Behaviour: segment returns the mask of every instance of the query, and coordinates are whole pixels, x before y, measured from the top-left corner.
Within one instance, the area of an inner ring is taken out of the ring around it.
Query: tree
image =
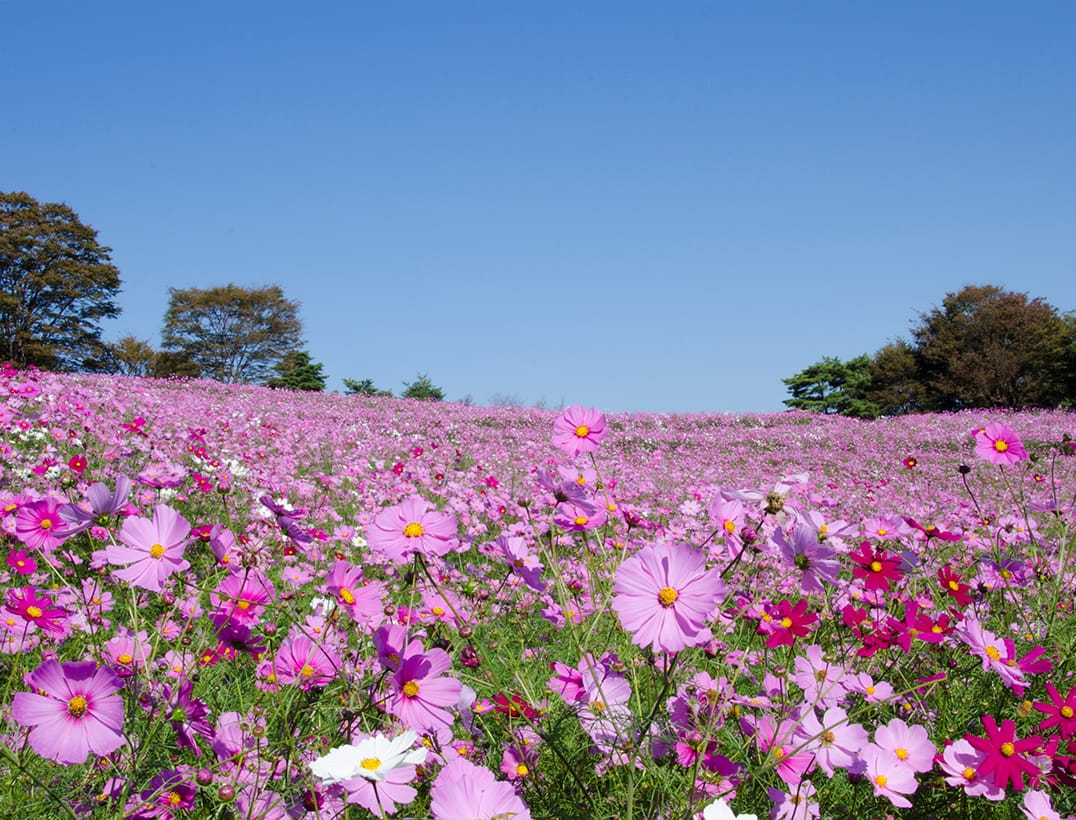
[[[890,416],[922,411],[926,403],[926,390],[919,376],[916,361],[916,351],[907,341],[900,339],[876,351],[870,361],[871,385],[866,394],[867,399],[876,405],[880,414]]]
[[[267,386],[277,389],[286,389],[300,391],[321,392],[325,389],[326,379],[323,372],[323,364],[313,362],[310,352],[305,351],[291,351],[285,355],[281,362],[275,366],[278,376],[270,379],[266,382]]]
[[[264,383],[287,353],[294,351],[302,342],[302,325],[298,315],[299,303],[285,298],[279,286],[245,288],[229,283],[227,286],[208,289],[169,289],[170,301],[164,319],[162,338],[163,347],[198,365],[203,376],[230,383]]]
[[[346,395],[363,395],[379,397],[390,397],[393,395],[391,391],[382,389],[376,387],[372,379],[353,380],[344,378],[343,381]]]
[[[118,316],[121,310],[114,301],[121,283],[118,269],[110,261],[111,249],[97,242],[97,231],[81,222],[77,214],[65,204],[40,203],[26,193],[0,193],[0,358],[22,367],[30,365],[57,370],[73,370],[93,367],[104,351],[99,320]]]
[[[445,399],[443,390],[439,387],[434,385],[426,374],[417,374],[415,381],[410,383],[404,382],[405,390],[400,394],[404,398],[440,401]]]
[[[871,367],[869,358],[865,354],[845,362],[833,357],[827,357],[789,378],[782,380],[793,397],[783,402],[790,408],[833,414],[838,414],[868,418],[877,418],[878,408],[865,397],[871,385]]]
[[[143,377],[151,374],[158,354],[152,347],[147,340],[141,340],[131,335],[127,335],[112,343],[106,343],[102,361],[103,367],[107,372],[136,377]]]
[[[1072,337],[1070,327],[1056,309],[1040,298],[1029,299],[1027,294],[1004,291],[997,286],[967,286],[958,292],[947,294],[940,306],[920,315],[918,324],[912,329],[918,375],[925,390],[927,410],[950,411],[964,408],[1019,407],[1055,407],[1066,398],[1066,382],[1070,377],[1067,358]]]

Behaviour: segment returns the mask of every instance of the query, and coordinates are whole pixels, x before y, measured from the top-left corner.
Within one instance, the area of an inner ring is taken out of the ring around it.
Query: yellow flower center
[[[248,600],[240,599],[237,603],[237,608],[243,611],[248,610],[251,604]]]
[[[821,738],[821,743],[826,746],[831,745],[835,742],[835,736],[834,732],[830,731],[825,731]]]
[[[420,523],[416,522],[409,522],[404,528],[403,533],[407,538],[419,537],[423,535],[424,529]]]
[[[1006,452],[1010,448],[1007,442],[1003,440],[996,440],[993,445],[995,450],[1000,453]]]
[[[431,610],[432,614],[439,617],[445,614],[445,608],[438,606],[434,606]]]
[[[314,673],[314,668],[308,663],[301,668],[300,672],[302,676],[307,677],[311,677]]]
[[[155,559],[159,559],[163,556],[165,552],[165,548],[160,544],[155,544],[151,546],[149,552],[150,556]]]
[[[949,580],[948,585],[949,589],[955,592],[959,590],[959,583],[953,580]]]
[[[76,718],[80,718],[84,716],[88,708],[88,704],[86,698],[81,695],[76,695],[68,701],[68,705],[67,710],[70,715]]]
[[[174,791],[169,793],[168,799],[168,803],[172,806],[177,806],[181,804],[183,799],[181,795],[177,792]]]
[[[515,767],[515,771],[518,776],[523,777],[529,774],[529,769],[525,764],[521,763]]]
[[[783,628],[787,629],[791,627],[793,623],[792,619],[787,616],[781,619],[780,624]]]
[[[1005,757],[1012,757],[1015,753],[1015,748],[1013,744],[1009,742],[1006,742],[1001,745],[1000,749],[1000,753]]]
[[[880,572],[883,567],[880,561],[874,560],[870,565],[870,569],[875,572]]]
[[[128,664],[132,663],[133,659],[132,655],[128,653],[122,653],[117,657],[117,661],[122,664]]]
[[[578,526],[582,526],[586,525],[588,521],[588,517],[583,515],[579,515],[574,518],[574,523]]]
[[[417,696],[419,692],[419,685],[413,681],[409,681],[402,686],[402,691],[405,696],[409,698],[413,698]]]
[[[606,709],[606,706],[603,701],[599,700],[595,700],[590,703],[589,707],[592,713],[599,714],[603,713]]]
[[[974,780],[976,772],[974,768],[970,767],[965,767],[962,772],[963,778],[969,782]]]
[[[349,588],[342,588],[339,593],[339,597],[344,604],[349,605],[354,605],[356,598]]]
[[[49,519],[45,518],[40,521],[40,528],[44,530],[49,530],[53,527],[53,522]]]
[[[991,645],[987,645],[984,650],[986,655],[993,661],[998,661],[1000,657],[1000,652],[995,646]]]
[[[879,787],[884,788],[886,787],[888,781],[886,776],[882,774],[878,774],[874,779],[874,781]]]
[[[723,525],[725,530],[728,534],[734,534],[736,527],[735,522],[731,520],[726,520]]]
[[[377,758],[366,758],[361,761],[360,766],[363,770],[372,771],[379,769],[383,762]]]
[[[584,438],[588,435],[590,431],[588,426],[584,425],[580,425],[575,428],[574,434],[580,438]]]
[[[874,686],[866,686],[865,689],[866,694],[870,695],[874,694],[876,690]]]
[[[31,605],[26,608],[26,614],[33,618],[37,618],[41,617],[43,613],[41,609],[36,606]]]
[[[672,605],[678,598],[678,594],[676,590],[670,587],[663,587],[658,594],[658,599],[661,606],[666,608]]]
[[[909,755],[906,749],[902,748],[898,748],[894,751],[899,760],[903,761],[907,759]]]
[[[1074,716],[1074,711],[1072,707],[1066,705],[1061,707],[1059,711],[1060,715],[1066,719],[1070,719]]]

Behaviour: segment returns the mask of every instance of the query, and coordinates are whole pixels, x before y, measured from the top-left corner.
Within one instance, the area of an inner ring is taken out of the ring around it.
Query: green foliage
[[[264,383],[287,354],[302,343],[302,325],[298,315],[299,303],[286,298],[279,286],[245,288],[229,284],[211,289],[169,289],[170,301],[164,319],[162,342],[165,349],[182,355],[185,360],[195,363],[206,377],[229,383]]]
[[[285,355],[282,361],[275,368],[279,376],[269,379],[266,383],[270,388],[315,392],[320,392],[324,391],[326,379],[323,372],[323,365],[313,361],[309,351],[291,351]]]
[[[835,357],[827,357],[789,378],[783,380],[793,398],[783,401],[789,408],[832,414],[839,414],[874,419],[878,414],[878,407],[865,396],[871,385],[871,362],[865,354],[845,362]]]
[[[98,243],[96,231],[80,221],[78,215],[66,204],[40,203],[24,192],[0,193],[0,358],[24,367],[30,365],[48,369],[67,370],[95,368],[103,350],[99,320],[120,315],[115,300],[121,283],[118,269],[110,261],[111,249]]]
[[[442,401],[445,397],[443,390],[439,387],[433,384],[427,374],[417,374],[415,381],[410,383],[404,382],[405,388],[401,395],[404,398],[424,400]]]
[[[343,381],[346,395],[362,395],[382,397],[392,397],[392,391],[376,387],[372,379],[353,380],[344,378]]]

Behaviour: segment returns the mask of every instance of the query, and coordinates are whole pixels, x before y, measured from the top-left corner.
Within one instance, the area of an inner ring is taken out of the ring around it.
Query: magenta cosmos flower
[[[20,507],[17,514],[15,526],[16,537],[32,550],[51,550],[63,544],[69,534],[65,523],[60,514],[61,503],[51,498],[44,498],[26,504]]]
[[[156,506],[152,520],[136,517],[126,519],[118,537],[126,546],[110,544],[105,551],[109,562],[114,565],[127,565],[122,569],[113,572],[116,577],[129,582],[135,586],[155,592],[160,592],[166,579],[174,573],[188,569],[191,564],[182,558],[191,526],[179,513],[167,506]]]
[[[574,458],[582,453],[596,451],[606,436],[605,416],[595,408],[584,408],[579,405],[573,405],[565,410],[561,416],[554,422],[554,431],[551,444]]]
[[[724,589],[717,569],[706,570],[705,558],[701,552],[684,543],[670,547],[645,547],[623,562],[616,570],[612,605],[625,629],[632,633],[633,643],[661,652],[676,652],[685,648],[705,644],[713,636],[705,625]]]
[[[477,820],[493,820],[497,818],[511,818],[515,820],[531,820],[531,814],[510,783],[497,780],[490,770],[476,765],[461,757],[455,755],[439,773],[431,789],[431,808],[434,820],[457,820],[461,818],[473,818]]]
[[[415,552],[430,556],[443,556],[458,546],[456,517],[453,513],[436,511],[424,498],[415,496],[383,510],[377,515],[367,534],[368,544],[396,563],[405,563]]]
[[[12,705],[12,716],[21,725],[32,728],[28,739],[31,747],[41,756],[63,764],[82,764],[91,752],[98,756],[108,755],[123,745],[122,725],[124,716],[123,700],[117,693],[123,683],[109,667],[99,667],[93,662],[67,662],[62,664],[50,658],[26,677],[27,683],[36,689],[36,693],[21,692],[15,694]]]
[[[995,422],[991,422],[973,433],[976,443],[975,451],[976,455],[994,464],[1011,465],[1029,457],[1020,439],[1012,429],[1007,426]]]

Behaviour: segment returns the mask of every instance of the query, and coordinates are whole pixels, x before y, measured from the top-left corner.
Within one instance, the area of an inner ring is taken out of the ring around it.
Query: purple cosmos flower
[[[519,576],[526,585],[537,592],[543,592],[546,588],[546,584],[541,581],[540,576],[543,566],[537,557],[530,550],[525,539],[521,537],[501,535],[495,542],[514,573]]]
[[[823,592],[823,582],[835,585],[841,566],[834,549],[826,543],[820,541],[817,533],[810,528],[801,524],[797,526],[788,534],[783,527],[778,527],[773,536],[774,543],[778,546],[785,562],[795,567],[800,574],[800,586],[803,593]]]
[[[531,820],[531,814],[510,783],[497,780],[490,770],[476,765],[457,755],[451,759],[438,775],[431,790],[433,820],[456,820],[462,816],[476,820],[493,820],[497,818],[511,818],[515,820]]]
[[[122,569],[113,572],[116,577],[129,582],[135,586],[159,593],[163,588],[163,582],[174,573],[188,569],[191,564],[182,558],[191,526],[179,513],[169,507],[161,505],[155,508],[152,521],[138,517],[132,517],[125,520],[118,538],[127,546],[109,544],[106,553],[109,563],[116,565],[127,565]]]
[[[552,445],[574,458],[582,453],[596,451],[606,436],[605,416],[595,408],[584,408],[578,404],[567,408],[554,423],[554,432],[552,438]]]
[[[136,810],[124,816],[141,820],[151,818],[163,818],[167,820],[180,816],[177,812],[184,811],[182,816],[186,816],[186,810],[193,809],[196,789],[178,770],[165,769],[151,780],[147,789],[140,792],[139,797],[141,802],[137,804]]]
[[[210,710],[204,701],[191,697],[194,683],[188,679],[184,679],[174,692],[170,686],[165,685],[163,692],[167,707],[167,717],[177,735],[177,744],[179,748],[191,748],[197,756],[202,753],[193,736],[197,734],[210,740],[214,738],[214,729],[208,718]]]
[[[975,452],[977,456],[994,464],[1005,465],[1011,465],[1028,458],[1028,454],[1020,439],[1010,427],[995,422],[991,422],[973,433],[976,444]]]
[[[68,534],[79,533],[92,527],[100,517],[118,515],[125,509],[131,486],[130,480],[125,475],[116,478],[115,491],[109,491],[105,484],[97,481],[86,491],[90,509],[74,504],[64,504],[60,510],[60,515],[68,527]]]
[[[15,694],[12,705],[12,716],[21,725],[32,728],[28,738],[30,745],[39,755],[63,764],[82,764],[90,753],[100,756],[109,754],[123,745],[122,727],[124,716],[123,699],[117,694],[123,683],[112,670],[92,662],[68,662],[61,664],[51,658],[26,676],[27,683],[38,691],[33,693],[21,692]]]
[[[416,496],[379,512],[367,533],[367,539],[370,547],[379,551],[398,565],[404,563],[416,552],[429,556],[443,556],[457,547],[457,519],[453,513],[436,511],[424,498]]]
[[[717,569],[706,570],[705,558],[701,552],[684,543],[669,547],[646,546],[618,566],[614,576],[614,594],[612,605],[625,629],[632,633],[632,640],[638,646],[649,646],[656,652],[677,652],[687,647],[699,646],[708,642],[713,635],[705,625],[723,592],[724,586]]]

